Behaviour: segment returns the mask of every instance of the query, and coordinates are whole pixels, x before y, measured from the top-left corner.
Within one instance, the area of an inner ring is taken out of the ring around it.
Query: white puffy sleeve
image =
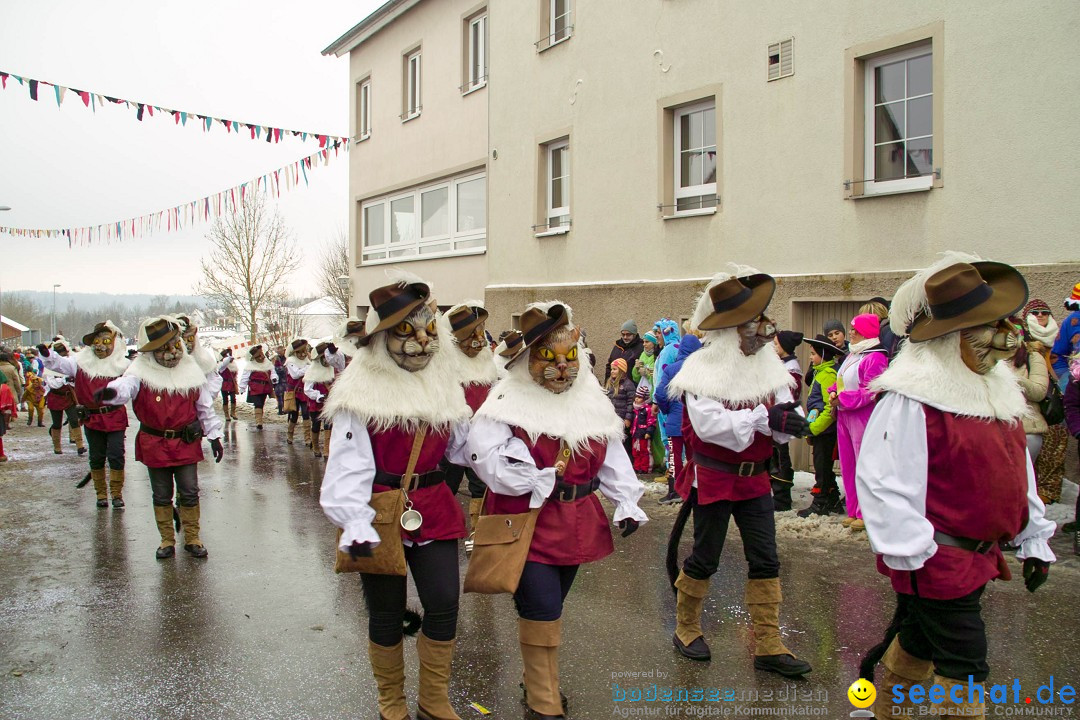
[[[704,442],[721,446],[736,452],[746,450],[752,443],[757,432],[773,435],[768,425],[768,414],[764,405],[742,410],[729,410],[721,403],[710,398],[687,394],[685,398],[685,407],[696,434]]]
[[[452,427],[450,440],[445,455],[446,459],[452,464],[460,466],[469,466],[467,446],[471,425],[468,420],[464,420],[457,423]]]
[[[621,521],[628,518],[644,523],[649,519],[645,512],[637,505],[644,492],[644,486],[637,478],[629,457],[623,447],[621,441],[612,440],[608,442],[604,461],[598,473],[601,493],[615,504],[613,520],[616,524]]]
[[[556,481],[554,467],[540,469],[536,465],[525,443],[512,435],[510,427],[504,423],[481,417],[474,420],[466,442],[468,463],[480,478],[493,492],[511,496],[531,494],[529,508],[539,508],[553,491]]]
[[[210,387],[211,383],[209,381],[200,388],[199,396],[196,400],[196,412],[202,428],[204,436],[207,440],[220,439],[223,433],[223,421],[215,412],[213,404],[214,394]],[[218,387],[220,388],[220,376],[214,376],[218,378]]]
[[[69,377],[75,377],[78,367],[77,363],[72,355],[64,358],[54,351],[50,351],[49,355],[41,358],[43,363],[44,367],[55,372],[60,373]]]
[[[1029,453],[1027,459],[1027,471],[1028,489],[1027,493],[1028,511],[1028,523],[1011,543],[1020,547],[1015,555],[1018,560],[1024,560],[1030,557],[1049,562],[1056,562],[1056,557],[1047,542],[1056,530],[1056,523],[1045,518],[1045,507],[1041,499],[1038,495],[1033,465]]]
[[[138,392],[141,386],[141,382],[139,378],[133,375],[126,374],[109,382],[107,387],[116,391],[117,395],[114,399],[103,401],[107,405],[123,405],[130,401]]]
[[[229,356],[225,356],[219,364],[217,368],[217,372],[220,373],[230,365],[234,360]]]
[[[323,396],[314,386],[313,382],[305,380],[303,387],[305,395],[314,401],[319,402]]]
[[[251,369],[245,368],[240,374],[238,381],[238,389],[240,393],[245,393],[247,392]]]
[[[371,524],[376,514],[369,504],[376,469],[369,435],[366,427],[353,413],[341,412],[334,417],[334,431],[331,436],[330,452],[321,486],[320,503],[325,515],[342,531],[338,548],[346,553],[351,543],[371,543],[373,547],[380,543],[379,536]]]
[[[926,418],[921,403],[894,393],[887,393],[877,404],[865,430],[856,471],[857,494],[869,541],[874,552],[882,555],[886,565],[894,570],[911,571],[921,568],[937,551],[932,524],[925,518],[929,456],[926,433]]]
[[[301,379],[307,371],[307,366],[300,366],[290,361],[285,364],[286,373],[293,379]]]
[[[324,351],[324,356],[329,364],[339,372],[343,371],[345,368],[345,355],[340,350],[335,353],[331,353],[329,349]]]
[[[203,387],[210,395],[211,401],[219,395],[223,382],[223,378],[216,371],[212,371],[206,375],[206,382]]]

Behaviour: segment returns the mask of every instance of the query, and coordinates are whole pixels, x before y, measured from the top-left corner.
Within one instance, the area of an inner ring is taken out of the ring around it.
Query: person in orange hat
[[[611,362],[611,373],[606,383],[605,390],[613,405],[616,413],[624,422],[625,433],[623,444],[628,456],[633,458],[631,428],[633,420],[633,407],[636,390],[635,384],[628,374],[628,366],[626,360],[622,358],[617,358]]]

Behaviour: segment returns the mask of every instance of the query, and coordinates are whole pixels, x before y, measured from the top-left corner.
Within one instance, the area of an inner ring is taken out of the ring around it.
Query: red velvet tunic
[[[159,430],[180,430],[197,419],[196,400],[199,395],[199,387],[183,393],[152,390],[143,384],[131,403],[136,416],[142,423]],[[172,467],[196,463],[203,459],[202,442],[186,443],[181,438],[164,438],[138,432],[135,441],[136,459],[151,468]]]
[[[1026,438],[1022,425],[957,416],[924,405],[928,452],[926,517],[936,530],[954,536],[994,542],[992,548],[984,554],[939,544],[937,552],[915,573],[920,596],[935,599],[954,599],[968,594],[999,577],[1009,580],[1011,576],[996,541],[1013,539],[1026,524],[1028,520],[1026,451]],[[878,556],[878,570],[889,577],[897,593],[912,594],[911,571],[890,570]]]
[[[609,521],[597,495],[592,493],[571,503],[550,498],[541,509],[527,560],[552,565],[577,565],[600,560],[614,551]],[[590,483],[598,474],[606,456],[607,441],[591,440],[583,453],[571,457],[561,482],[578,485]],[[558,438],[542,435],[533,443],[526,432],[516,427],[511,427],[513,434],[527,445],[537,468],[552,468],[559,459],[561,443]],[[489,493],[484,513],[497,514],[516,514],[528,512],[530,495],[512,496]]]
[[[270,377],[270,371],[253,371],[249,374],[248,381],[248,394],[253,396],[258,395],[266,395],[271,393],[273,389]]]
[[[233,393],[237,392],[237,372],[230,366],[223,369],[219,373],[222,379],[221,391]]]
[[[402,529],[401,537],[418,543],[435,540],[463,539],[467,534],[464,515],[453,493],[444,481],[432,486],[418,489],[408,493],[415,509],[421,513],[423,522],[419,530],[411,534]],[[413,444],[414,433],[397,428],[379,432],[369,427],[369,435],[376,468],[381,471],[399,475],[406,471]],[[424,440],[414,471],[418,475],[439,469],[439,464],[445,455],[450,439],[450,428],[439,432],[429,430]],[[373,493],[391,490],[385,485],[373,484]]]
[[[303,377],[299,378],[293,378],[286,370],[286,390],[295,393],[295,400],[298,405],[308,405],[309,399],[303,391],[303,386],[304,382]]]
[[[330,384],[321,382],[313,383],[313,388],[318,392],[322,394],[323,398],[320,402],[315,400],[305,394],[308,404],[309,412],[321,412],[327,395],[330,389]]]
[[[477,411],[487,398],[492,385],[481,383],[470,383],[463,386],[466,402],[474,413]]]
[[[771,485],[767,470],[751,477],[744,477],[695,464],[693,457],[696,453],[721,462],[737,465],[743,462],[763,462],[771,457],[773,445],[772,437],[758,432],[747,449],[738,452],[701,440],[696,434],[687,411],[682,421],[683,440],[687,450],[687,460],[682,473],[676,480],[676,490],[684,500],[688,498],[696,477],[698,485],[698,504],[705,505],[720,501],[739,501],[753,499],[771,493]],[[771,407],[772,400],[764,406]],[[736,407],[737,410],[750,408]]]
[[[45,403],[47,408],[51,410],[62,411],[67,409],[72,406],[71,396],[67,390],[62,390],[50,389],[45,396]]]
[[[92,378],[81,369],[77,370],[75,381],[75,391],[77,400],[79,404],[91,409],[101,408],[103,404],[95,403],[93,399],[94,392],[105,387],[115,378],[97,377]],[[122,431],[129,426],[126,407],[120,406],[110,412],[91,415],[84,424],[88,428],[102,432]]]

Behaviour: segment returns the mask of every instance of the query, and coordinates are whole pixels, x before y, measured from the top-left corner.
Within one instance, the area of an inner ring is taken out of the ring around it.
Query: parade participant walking
[[[111,494],[113,508],[125,508],[122,492],[125,480],[125,434],[128,423],[126,407],[103,404],[95,400],[95,392],[122,375],[130,365],[124,354],[124,337],[117,326],[108,319],[96,324],[94,328],[82,338],[83,348],[73,356],[62,357],[41,344],[38,349],[46,368],[64,375],[73,383],[78,410],[86,429],[86,439],[89,446],[89,466],[99,508],[107,508]],[[106,481],[106,461],[109,467],[108,476]]]
[[[333,344],[337,349],[328,359],[338,372],[343,370],[360,349],[360,341],[363,337],[365,325],[363,321],[353,317],[349,317],[336,329],[333,338]]]
[[[775,511],[787,511],[792,509],[791,491],[794,481],[794,472],[788,444],[774,442],[772,462],[770,469],[770,477]],[[772,345],[794,381],[793,396],[797,399],[802,385],[803,375],[795,350],[803,340],[803,333],[789,330],[777,332]]]
[[[540,507],[529,551],[514,599],[518,614],[519,641],[524,667],[525,700],[533,718],[562,718],[565,712],[559,690],[559,647],[561,643],[563,604],[580,566],[606,557],[614,551],[608,519],[594,491],[598,490],[614,503],[614,521],[627,537],[649,518],[637,505],[644,491],[622,446],[623,422],[591,372],[578,372],[585,351],[569,307],[559,302],[531,304],[521,316],[522,348],[507,364],[507,375],[496,384],[475,417],[467,445],[472,467],[490,490],[484,512],[516,514]]]
[[[220,362],[214,358],[212,352],[202,344],[198,336],[198,327],[187,315],[181,315],[177,317],[185,346],[186,354],[195,360],[207,379],[208,387],[212,398],[216,398],[222,388],[222,379],[218,372]]]
[[[837,377],[836,365],[845,355],[824,335],[819,335],[812,339],[804,339],[803,342],[810,346],[811,372],[808,376],[810,387],[806,402],[807,420],[810,433],[809,441],[812,449],[815,484],[811,505],[797,512],[799,517],[807,518],[811,515],[828,515],[834,512],[842,512],[843,501],[837,485],[834,469],[834,457],[837,441],[835,407],[826,401],[826,389],[834,385]]]
[[[35,370],[27,370],[23,398],[27,406],[28,417],[27,422],[28,426],[32,425],[36,413],[38,427],[44,427],[43,423],[45,388],[43,380]]]
[[[1027,590],[1033,591],[1045,581],[1054,555],[1046,542],[1055,531],[1038,496],[1021,423],[1028,406],[1008,366],[998,362],[1011,354],[1017,340],[1012,324],[1000,321],[1024,306],[1028,286],[1013,267],[952,252],[902,285],[894,295],[891,312],[895,329],[907,328],[908,337],[891,366],[870,387],[881,395],[866,431],[856,474],[860,504],[879,571],[890,578],[898,603],[883,659],[886,670],[883,686],[906,691],[913,684],[944,686],[944,700],[939,706],[942,718],[985,717],[982,683],[988,675],[986,632],[979,601],[989,580],[1011,577],[997,543],[1004,539],[1017,544]],[[893,692],[879,694],[874,717],[889,718],[913,712],[910,701],[894,707]]]
[[[837,445],[844,491],[847,517],[842,524],[855,532],[864,530],[855,484],[857,464],[864,431],[874,407],[875,393],[870,390],[870,383],[884,371],[888,364],[888,353],[879,342],[880,319],[874,314],[862,314],[852,319],[848,351],[837,372],[837,383],[829,389],[829,399],[837,418]]]
[[[668,440],[668,468],[667,479],[668,493],[659,500],[659,504],[680,504],[683,500],[675,490],[676,479],[682,474],[684,465],[684,440],[682,434],[682,426],[685,414],[685,409],[681,398],[669,398],[667,391],[667,387],[685,362],[686,358],[701,348],[701,343],[696,335],[687,333],[680,340],[678,353],[675,360],[663,369],[653,396],[664,415]]]
[[[69,440],[76,445],[78,456],[86,453],[76,407],[74,379],[58,372],[46,369],[44,378],[47,391],[45,403],[50,412],[52,422],[50,433],[55,454],[62,454],[61,431],[65,415],[69,425]],[[43,345],[38,348],[41,353],[48,351],[65,360],[70,353],[65,342],[58,341],[52,343],[51,348]]]
[[[287,351],[284,367],[286,378],[285,404],[288,412],[287,443],[292,444],[297,423],[301,420],[305,446],[311,448],[311,423],[307,400],[302,388],[304,375],[311,363],[310,356],[311,347],[306,339],[298,338],[292,341]],[[293,409],[288,409],[291,403]]]
[[[315,457],[320,458],[329,453],[330,429],[329,423],[324,424],[321,416],[324,403],[336,376],[335,368],[328,362],[327,355],[337,354],[337,348],[331,343],[323,342],[316,345],[316,359],[310,363],[303,377],[303,391],[307,401],[311,424],[311,446]],[[325,428],[326,433],[321,446],[320,435]]]
[[[273,390],[274,367],[265,356],[265,346],[259,344],[249,347],[248,357],[238,383],[238,388],[241,393],[246,393],[246,401],[253,405],[256,425],[256,429],[261,430],[263,426],[265,401],[267,397]]]
[[[775,352],[769,346],[776,333],[775,323],[764,314],[775,290],[775,278],[746,267],[735,267],[733,273],[717,273],[697,302],[690,327],[704,331],[704,348],[689,356],[667,389],[669,397],[682,397],[685,404],[683,435],[688,454],[687,464],[675,487],[684,500],[670,538],[667,559],[668,573],[677,592],[677,628],[672,642],[681,654],[694,660],[709,660],[712,656],[699,623],[710,579],[718,567],[730,519],[734,517],[740,533],[749,568],[745,597],[753,624],[755,668],[795,677],[810,672],[810,664],[796,658],[781,640],[779,626],[781,594],[772,497],[768,468],[773,442],[785,442],[804,433],[806,424],[793,397],[792,378]],[[677,565],[679,537],[692,510],[694,518],[694,546],[680,573]]]
[[[274,376],[274,381],[273,390],[275,394],[278,406],[277,411],[278,416],[286,414],[284,407],[284,395],[286,391],[286,387],[287,375],[285,369],[286,358],[284,346],[277,346],[273,360]]]
[[[237,376],[231,348],[225,348],[221,353],[221,361],[217,368],[217,372],[221,379],[221,390],[223,414],[226,422],[238,419],[236,411]]]
[[[144,464],[149,471],[155,519],[162,542],[154,554],[158,560],[175,556],[175,540],[172,511],[175,485],[186,552],[197,558],[206,558],[208,553],[200,538],[200,510],[197,465],[203,458],[201,438],[209,440],[215,462],[220,462],[223,456],[222,435],[223,421],[214,413],[213,400],[206,374],[193,358],[185,353],[181,331],[174,318],[158,317],[143,321],[138,332],[138,356],[122,376],[94,392],[94,402],[120,406],[130,401],[140,425],[135,441],[136,459]]]
[[[371,291],[367,328],[358,354],[336,381],[322,412],[335,423],[320,498],[321,505],[328,518],[342,530],[337,547],[355,558],[393,550],[383,544],[401,542],[424,612],[417,648],[419,663],[418,718],[430,720],[458,720],[448,700],[448,687],[456,634],[459,596],[458,540],[466,535],[464,515],[438,467],[444,456],[461,465],[470,411],[449,363],[440,361],[441,342],[429,286],[417,277],[401,273],[399,282]],[[404,691],[403,619],[406,611],[407,584],[405,575],[360,574],[368,610],[369,658],[378,688],[380,718],[399,720],[410,717]],[[403,492],[423,520],[412,532],[399,525],[400,509],[384,527],[384,539],[373,525],[377,515],[372,506]],[[412,469],[412,477],[403,483],[403,475]]]

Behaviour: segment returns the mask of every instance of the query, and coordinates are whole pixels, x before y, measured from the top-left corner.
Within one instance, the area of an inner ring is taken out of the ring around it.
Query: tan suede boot
[[[256,408],[254,414],[255,414],[256,428],[261,430],[263,426],[264,410],[261,408]]]
[[[52,440],[54,452],[56,454],[62,454],[61,439],[61,432],[59,428],[50,428],[50,435]]]
[[[236,403],[234,399],[230,404],[231,410],[231,416],[233,420],[238,420],[236,408]]]
[[[287,427],[287,435],[286,440],[287,444],[293,444],[294,437],[296,425],[296,423],[292,422],[288,422]]]
[[[318,431],[312,430],[310,434],[311,436],[311,444],[314,457],[318,458],[322,457],[320,438],[320,432]]]
[[[202,544],[199,537],[200,523],[200,505],[193,506],[180,506],[178,510],[184,535],[184,550],[196,558],[204,558],[208,556],[208,552]]]
[[[475,530],[479,516],[482,510],[483,502],[483,498],[471,498],[469,502],[469,530]]]
[[[396,645],[390,647],[378,645],[369,641],[369,659],[378,689],[378,700],[380,717],[384,720],[410,720],[404,692],[404,683],[405,677],[403,651],[403,642],[399,641]]]
[[[538,713],[563,718],[563,708],[559,688],[559,647],[561,643],[561,619],[553,621],[535,621],[518,618],[519,638],[524,668],[524,681],[526,692],[526,703],[529,708]]]
[[[331,437],[332,430],[328,428],[322,432],[323,440],[323,455],[327,457],[329,456],[330,441]]]
[[[70,439],[75,443],[77,450],[77,454],[81,456],[87,452],[84,444],[82,427],[77,425],[73,427],[69,426],[69,431]]]
[[[949,696],[953,687],[960,687],[956,694],[966,700],[969,700],[969,690],[966,682],[934,674],[932,684],[941,685],[945,690],[945,700],[940,707],[946,713],[941,718],[954,719],[964,718],[968,720],[973,719],[977,720],[985,718],[985,702],[965,702],[957,703]],[[981,690],[976,696],[981,696],[983,683],[972,683],[972,688],[977,687]]]
[[[932,683],[932,661],[916,658],[905,651],[900,644],[898,638],[894,638],[882,658],[885,671],[882,681],[878,685],[884,689],[878,694],[873,706],[874,717],[880,720],[891,720],[895,718],[915,715],[915,706],[907,697],[908,691],[913,684],[920,684],[928,688]],[[898,684],[903,687],[905,701],[898,705],[891,702],[892,693],[890,689]]]
[[[312,442],[311,421],[307,419],[301,421],[304,439],[305,444],[310,448],[312,447]]]
[[[711,659],[711,652],[704,638],[700,622],[704,599],[708,595],[709,581],[692,578],[681,571],[676,581],[677,597],[676,613],[677,625],[673,639],[673,643],[678,651],[687,658],[704,661]]]
[[[156,553],[157,559],[164,559],[173,557],[175,553],[175,538],[172,513],[173,509],[171,505],[167,506],[159,506],[155,505],[153,508],[157,527],[161,538],[161,543]]]
[[[751,615],[755,640],[755,669],[769,670],[790,677],[800,676],[811,671],[810,665],[804,661],[796,659],[794,655],[781,641],[779,627],[779,611],[782,598],[780,582],[779,578],[748,579],[745,591],[745,600]]]
[[[106,478],[106,468],[90,469],[91,478],[92,478],[97,499],[97,507],[106,507],[108,503],[108,486]]]
[[[417,640],[417,649],[419,660],[419,683],[417,716],[418,720],[460,720],[460,716],[456,714],[449,702],[448,689],[455,641],[433,641],[421,632]]]
[[[124,469],[117,469],[109,468],[109,481],[110,493],[112,497],[112,504],[114,508],[125,508],[125,503],[122,495],[125,479],[125,473]]]

